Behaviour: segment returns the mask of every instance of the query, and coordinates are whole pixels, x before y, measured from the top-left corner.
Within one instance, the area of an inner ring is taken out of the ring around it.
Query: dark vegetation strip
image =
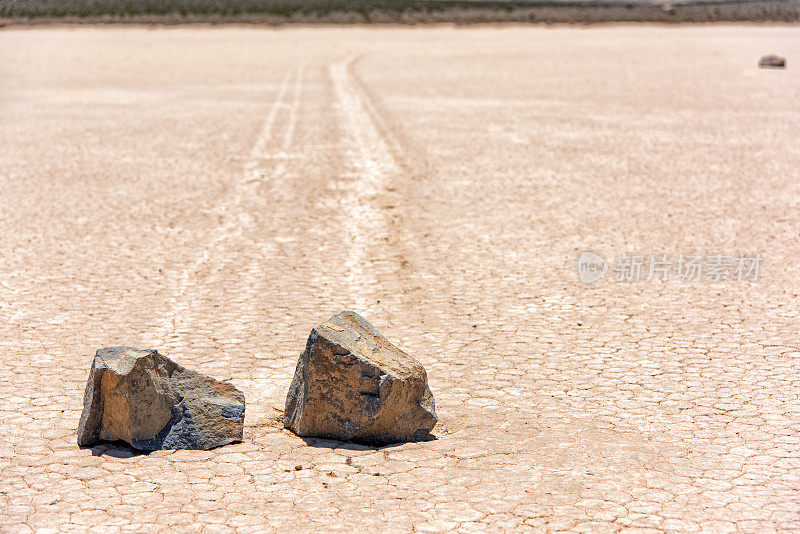
[[[749,0],[670,2],[665,0],[654,2],[565,1],[463,0],[139,0],[0,0],[0,24],[52,22],[71,23],[149,23],[172,24],[201,22],[210,23],[253,23],[266,24],[301,23],[452,23],[465,24],[495,22],[583,23],[610,22],[728,22],[749,21],[800,22],[800,0]]]

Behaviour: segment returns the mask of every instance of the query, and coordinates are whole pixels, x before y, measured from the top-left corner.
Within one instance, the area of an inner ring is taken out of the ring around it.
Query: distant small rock
[[[329,438],[341,440],[382,444],[386,443],[424,439],[437,423],[434,399],[428,386],[426,371],[419,362],[390,343],[364,318],[352,311],[343,311],[312,330],[305,349],[299,359],[286,401],[284,425],[300,436]]]
[[[245,409],[244,395],[231,385],[184,368],[154,350],[141,350],[131,347],[107,347],[97,351],[90,372],[84,396],[84,407],[78,430],[78,444],[82,446],[90,445],[102,440],[123,440],[138,449],[149,450],[174,449],[208,449],[242,440]]]
[[[761,58],[759,62],[759,68],[785,68],[786,64],[785,58],[775,55],[766,55]]]

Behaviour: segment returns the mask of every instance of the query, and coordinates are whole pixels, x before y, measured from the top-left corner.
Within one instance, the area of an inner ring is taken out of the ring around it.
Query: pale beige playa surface
[[[364,532],[517,530],[767,532],[800,530],[800,269],[800,29],[738,26],[727,27],[453,28],[114,28],[16,29],[0,33],[0,527],[13,532],[51,530],[236,532],[330,530]],[[387,337],[426,366],[438,413],[437,440],[375,449],[326,442],[310,444],[280,428],[281,411],[296,361],[313,326],[345,308],[359,311]],[[191,369],[234,383],[247,395],[245,442],[209,451],[137,453],[119,446],[78,449],[75,434],[93,351],[107,344],[154,348]],[[591,287],[578,282],[574,262],[585,248],[610,258],[623,253],[761,253],[764,259],[758,282],[603,282]],[[787,70],[758,70],[758,58],[772,52],[788,57]]]

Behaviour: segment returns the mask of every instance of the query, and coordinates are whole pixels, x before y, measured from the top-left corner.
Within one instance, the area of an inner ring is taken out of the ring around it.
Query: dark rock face
[[[766,55],[761,58],[759,62],[759,68],[785,68],[786,64],[785,58],[780,57],[776,55]]]
[[[78,444],[82,446],[90,445],[102,440],[124,440],[137,449],[149,450],[172,449],[208,449],[242,440],[245,406],[244,395],[233,386],[184,368],[154,350],[140,350],[130,347],[107,347],[97,351],[90,372],[84,396],[84,407],[78,430]]]
[[[420,363],[394,346],[361,316],[346,310],[313,329],[308,339],[306,348],[299,359],[286,402],[283,425],[302,437],[320,437],[377,444],[425,439],[437,422],[434,400],[427,383],[426,371]]]

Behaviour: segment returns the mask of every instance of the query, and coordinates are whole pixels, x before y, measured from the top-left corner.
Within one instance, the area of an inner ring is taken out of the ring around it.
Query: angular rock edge
[[[352,311],[344,311],[334,316],[328,321],[317,326],[311,331],[306,347],[299,359],[287,397],[284,415],[284,426],[301,437],[316,437],[373,444],[382,444],[426,439],[437,422],[434,398],[428,386],[426,371],[419,362],[390,343],[364,318]]]
[[[245,409],[244,395],[232,385],[184,368],[155,350],[143,350],[125,346],[100,348],[94,358],[85,390],[83,411],[79,423],[77,441],[81,447],[104,441],[124,440],[135,448],[145,450],[178,449],[208,449],[242,440]]]

